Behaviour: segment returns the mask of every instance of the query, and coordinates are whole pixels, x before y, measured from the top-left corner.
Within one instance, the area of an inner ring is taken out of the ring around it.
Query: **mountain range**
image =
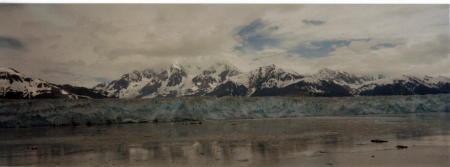
[[[294,71],[285,70],[274,65],[265,66],[246,72],[242,72],[234,66],[227,64],[217,63],[206,68],[202,68],[197,66],[176,64],[160,71],[149,69],[141,71],[135,71],[124,75],[119,79],[108,83],[96,85],[93,89],[109,97],[124,98],[143,98],[166,97],[191,96],[214,96],[218,97],[225,96],[325,96],[329,97],[342,96],[363,96],[386,95],[404,95],[427,94],[450,93],[450,78],[440,76],[436,77],[427,76],[421,77],[403,75],[399,77],[389,77],[382,75],[356,75],[342,71],[327,69],[323,69],[314,74],[300,74]]]
[[[73,86],[68,84],[62,85],[55,84],[41,79],[35,79],[26,76],[16,70],[12,68],[0,68],[0,98],[15,99],[29,99],[52,98],[63,98],[76,99],[99,98],[106,98],[106,96],[96,92],[89,88]]]
[[[300,74],[296,72],[280,68],[275,65],[263,66],[245,73],[232,65],[221,63],[217,63],[208,67],[174,64],[164,69],[147,69],[140,71],[135,71],[123,75],[118,79],[110,82],[99,84],[92,88],[88,88],[55,84],[39,79],[33,79],[25,76],[12,68],[0,68],[0,98],[70,98],[74,99],[89,98],[146,98],[192,96],[212,96],[216,97],[229,96],[321,96],[330,97],[353,96],[400,95],[433,94],[450,93],[450,78],[439,76],[435,77],[429,76],[418,77],[418,76],[403,75],[399,77],[389,77],[382,75],[357,75],[337,70],[323,69],[314,74]]]

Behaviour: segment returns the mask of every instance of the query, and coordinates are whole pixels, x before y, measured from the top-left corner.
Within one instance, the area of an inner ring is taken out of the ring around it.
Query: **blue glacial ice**
[[[86,125],[120,123],[141,122],[170,122],[200,120],[249,119],[278,118],[284,118],[308,116],[338,116],[384,114],[435,112],[450,112],[450,94],[442,94],[438,95],[402,96],[344,97],[335,97],[331,98],[323,97],[225,97],[221,98],[207,97],[156,98],[152,99],[83,99],[79,100],[59,99],[31,100],[0,100],[0,127],[22,127],[45,126],[76,125]]]

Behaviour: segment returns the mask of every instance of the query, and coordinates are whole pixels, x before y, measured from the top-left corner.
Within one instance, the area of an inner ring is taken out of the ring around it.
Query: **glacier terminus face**
[[[19,100],[5,100],[0,102],[0,127],[20,127],[74,125],[87,125],[121,123],[158,122],[169,122],[211,120],[281,118],[312,116],[336,116],[359,115],[386,114],[433,112],[450,112],[450,95],[446,94],[436,95],[393,96],[347,97],[225,97],[221,98],[209,97],[186,97],[143,99],[81,99],[77,100],[63,99]]]

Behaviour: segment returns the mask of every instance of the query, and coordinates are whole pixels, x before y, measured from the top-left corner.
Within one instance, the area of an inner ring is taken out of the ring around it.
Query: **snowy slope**
[[[76,87],[68,85],[58,85],[39,79],[34,79],[26,76],[22,74],[15,69],[11,68],[0,67],[0,98],[22,99],[45,98],[67,98],[74,99],[85,98],[89,98],[89,96],[82,95],[87,91],[90,89],[84,88]],[[105,97],[95,93],[90,94],[95,94],[99,97]],[[84,92],[78,94],[76,92],[80,90]]]
[[[94,89],[103,92],[110,97],[129,98],[144,98],[163,97],[186,96],[196,96],[205,95],[215,89],[219,85],[229,80],[229,78],[240,74],[242,73],[233,66],[225,64],[218,63],[211,66],[204,68],[192,65],[183,65],[175,64],[165,69],[159,70],[148,69],[141,71],[135,71],[131,73],[125,74],[119,79],[103,85],[97,85]]]
[[[128,98],[143,98],[166,97],[193,96],[303,96],[348,96],[371,95],[401,95],[424,94],[450,93],[450,79],[445,77],[433,77],[429,76],[421,77],[412,76],[392,77],[387,77],[383,75],[358,75],[352,74],[342,71],[327,69],[320,70],[315,74],[309,75],[305,75],[292,71],[280,68],[275,65],[264,66],[248,72],[242,72],[232,65],[218,63],[207,67],[206,68],[192,65],[185,65],[175,64],[164,69],[160,70],[148,69],[141,71],[136,71],[124,75],[119,79],[103,85],[99,85],[94,88],[97,90],[103,92],[109,97]]]
[[[363,95],[389,95],[393,94],[400,95],[429,94],[450,93],[450,78],[440,76],[436,77],[426,76],[421,77],[415,76],[401,75],[403,76],[392,78],[384,78],[376,80],[369,81],[365,83],[355,90],[358,94]]]
[[[162,69],[147,69],[140,71],[135,71],[123,75],[117,80],[95,86],[93,89],[66,85],[58,85],[39,79],[32,79],[11,68],[0,68],[0,98],[7,98],[70,98],[74,99],[81,98],[102,98],[106,97],[117,98],[146,98],[192,96],[214,96],[218,97],[227,96],[326,96],[330,97],[341,96],[364,96],[387,95],[405,95],[450,93],[450,78],[440,76],[436,77],[428,76],[411,76],[389,77],[381,75],[357,75],[342,71],[327,69],[323,69],[314,74],[300,74],[294,71],[283,69],[274,65],[265,66],[246,72],[242,72],[231,64],[217,63],[203,67],[186,64],[174,64]]]

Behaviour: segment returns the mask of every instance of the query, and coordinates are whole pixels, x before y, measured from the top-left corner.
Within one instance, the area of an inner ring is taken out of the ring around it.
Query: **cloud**
[[[317,26],[321,25],[325,23],[325,21],[317,20],[309,20],[305,19],[301,21],[305,24]]]
[[[373,50],[376,50],[384,48],[393,48],[397,46],[397,44],[389,43],[378,43],[378,44],[371,46],[372,51]]]
[[[433,65],[433,64],[446,59],[450,59],[450,54],[449,50],[450,42],[450,34],[440,34],[435,36],[432,40],[414,44],[400,49],[397,54],[398,54],[397,58],[405,63],[412,65],[418,64],[422,64]]]
[[[24,44],[19,40],[14,38],[8,37],[0,36],[0,47],[14,49],[18,49],[16,50],[22,49],[24,48]]]
[[[93,77],[92,79],[98,82],[99,82],[103,83],[108,81],[108,79],[107,78],[99,77]]]
[[[46,68],[45,68],[41,70],[41,72],[46,73],[52,73],[64,75],[68,75],[73,76],[74,74],[70,72],[66,71],[64,71],[64,69],[47,68]]]
[[[58,83],[92,86],[99,82],[98,78],[110,80],[118,78],[121,74],[135,70],[163,67],[177,61],[181,63],[197,63],[207,65],[213,62],[225,60],[244,70],[249,70],[262,65],[275,64],[281,67],[295,70],[301,73],[312,73],[325,67],[353,72],[401,74],[409,71],[414,74],[443,74],[450,76],[448,68],[450,64],[448,53],[448,36],[436,37],[442,34],[449,34],[448,16],[449,12],[448,5],[264,5],[173,5],[139,4],[103,5],[25,4],[17,6],[0,5],[1,37],[14,40],[2,40],[0,50],[0,66],[13,67],[26,74]],[[383,42],[397,45],[388,49],[381,45],[375,50],[370,48]],[[68,75],[41,71],[46,68],[74,74]]]
[[[109,79],[102,77],[98,77],[87,75],[83,75],[77,74],[73,72],[68,71],[68,69],[64,68],[55,68],[53,67],[51,68],[46,67],[44,68],[40,71],[46,75],[43,76],[50,78],[50,80],[48,81],[54,82],[54,79],[74,78],[77,80],[74,82],[83,83],[89,83],[93,85],[95,85],[99,83],[107,82]]]
[[[276,26],[271,26],[266,23],[265,23],[260,19],[258,19],[253,21],[249,24],[239,28],[236,35],[241,44],[240,46],[236,46],[235,49],[240,50],[250,49],[255,50],[261,50],[265,48],[267,46],[275,46],[279,44],[280,43],[280,39],[278,39],[272,36],[272,33],[278,29],[278,27]]]
[[[3,10],[15,10],[23,7],[23,5],[21,4],[0,4],[0,11]]]

